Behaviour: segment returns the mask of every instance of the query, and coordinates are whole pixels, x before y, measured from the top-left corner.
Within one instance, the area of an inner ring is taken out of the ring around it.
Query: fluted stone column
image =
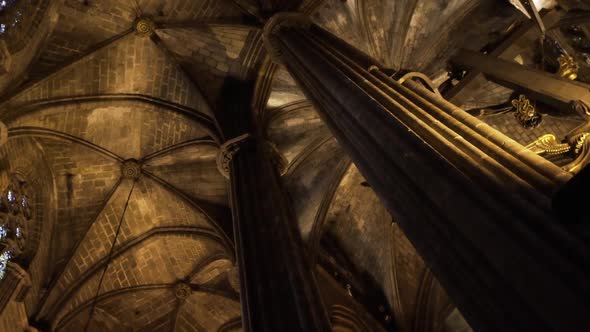
[[[313,331],[326,332],[331,329],[327,314],[323,306],[312,271],[304,255],[304,249],[297,223],[285,200],[284,193],[280,186],[278,168],[273,162],[273,157],[265,142],[254,136],[242,135],[236,139],[228,141],[222,148],[221,167],[226,169],[231,180],[231,198],[237,258],[239,265],[241,288],[241,300],[244,330],[250,332],[304,332]]]
[[[242,311],[244,315],[245,331],[257,332],[292,331],[329,331],[330,327],[326,312],[322,304],[312,271],[304,256],[303,245],[295,218],[285,200],[284,193],[281,189],[277,165],[272,163],[273,158],[263,142],[254,137],[249,137],[239,143],[239,148],[233,157],[231,162],[232,202],[234,229],[241,280]]]
[[[552,215],[551,198],[554,192],[571,178],[569,174],[411,80],[400,84],[383,73],[376,61],[297,14],[275,15],[265,26],[265,43],[274,58],[284,64],[316,107],[319,114],[420,253],[466,318],[476,331],[580,331],[589,329],[590,295],[589,279],[590,255],[587,246],[563,228]]]

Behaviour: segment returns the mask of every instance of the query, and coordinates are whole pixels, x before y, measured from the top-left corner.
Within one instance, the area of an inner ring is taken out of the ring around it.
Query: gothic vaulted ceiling
[[[518,14],[511,6],[494,0],[402,0],[293,0],[271,1],[237,0],[57,0],[13,1],[27,21],[7,26],[1,46],[0,119],[9,129],[8,143],[0,148],[1,181],[5,186],[13,174],[19,174],[35,192],[33,217],[38,229],[30,234],[38,252],[27,263],[34,282],[25,306],[34,319],[58,331],[228,331],[240,330],[240,310],[228,198],[228,182],[217,170],[215,160],[220,145],[228,138],[220,103],[232,96],[224,86],[229,78],[243,80],[271,75],[270,84],[257,111],[263,131],[288,163],[283,181],[297,217],[302,236],[312,250],[315,262],[337,266],[331,276],[348,286],[348,293],[367,305],[384,327],[395,326],[401,331],[443,331],[447,322],[453,306],[410,244],[284,68],[270,64],[261,44],[262,19],[272,9],[298,9],[311,15],[318,24],[371,55],[391,69],[419,70],[435,78],[446,73],[446,62],[458,47],[478,50],[504,37]]]

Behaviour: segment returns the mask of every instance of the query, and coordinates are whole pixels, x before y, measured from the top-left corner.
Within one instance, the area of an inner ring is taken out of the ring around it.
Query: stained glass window
[[[12,258],[12,253],[10,250],[6,250],[0,254],[0,280],[4,278],[6,272],[6,268],[8,263]]]
[[[12,259],[19,259],[26,249],[27,245],[27,230],[33,216],[31,209],[29,199],[33,196],[27,183],[17,174],[12,174],[10,183],[0,193],[0,248],[4,248],[0,253],[0,280],[4,277],[7,264]]]
[[[19,24],[22,20],[22,11],[15,6],[18,2],[18,0],[0,0],[0,35],[6,33],[9,29],[14,27]],[[13,8],[13,10],[9,9]]]

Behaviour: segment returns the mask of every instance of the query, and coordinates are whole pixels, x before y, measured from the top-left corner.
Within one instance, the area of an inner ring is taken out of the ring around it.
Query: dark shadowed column
[[[319,114],[421,254],[475,331],[587,331],[590,325],[586,317],[590,309],[590,286],[587,281],[590,276],[590,255],[587,247],[553,218],[550,199],[556,190],[571,179],[571,175],[481,122],[410,79],[401,84],[384,74],[376,61],[297,14],[285,13],[274,16],[265,27],[265,44],[276,60],[284,64],[316,107]]]
[[[296,220],[286,201],[285,195],[280,183],[280,177],[273,153],[264,140],[260,140],[251,125],[252,116],[248,99],[252,95],[250,86],[240,81],[226,80],[227,91],[235,98],[227,101],[223,108],[232,118],[232,123],[225,123],[232,133],[243,133],[223,143],[217,162],[219,170],[231,180],[231,201],[236,251],[240,274],[242,315],[244,331],[251,332],[305,332],[314,331],[325,332],[330,331],[330,325],[326,311],[322,303],[313,273],[304,254],[304,248]]]

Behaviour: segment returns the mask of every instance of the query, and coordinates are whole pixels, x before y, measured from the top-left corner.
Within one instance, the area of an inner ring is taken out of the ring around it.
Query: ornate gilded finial
[[[537,112],[535,108],[532,104],[530,100],[524,95],[520,95],[518,99],[512,100],[512,104],[516,111],[515,116],[517,120],[523,127],[528,128],[535,128],[541,123],[542,119],[542,115]]]
[[[149,37],[153,35],[155,30],[155,24],[151,19],[147,18],[144,17],[137,20],[135,24],[135,30],[137,35]]]
[[[579,69],[579,66],[573,57],[565,54],[561,54],[558,59],[559,65],[559,69],[558,73],[561,77],[566,78],[572,80],[576,80]]]
[[[123,178],[136,180],[137,179],[141,176],[141,166],[139,162],[137,160],[133,159],[129,159],[125,161],[124,161],[122,165],[121,166],[121,175]]]
[[[229,165],[235,154],[240,150],[240,144],[251,136],[248,134],[243,134],[233,139],[226,141],[220,148],[216,161],[218,170],[222,175],[228,179],[230,178],[230,167]]]

